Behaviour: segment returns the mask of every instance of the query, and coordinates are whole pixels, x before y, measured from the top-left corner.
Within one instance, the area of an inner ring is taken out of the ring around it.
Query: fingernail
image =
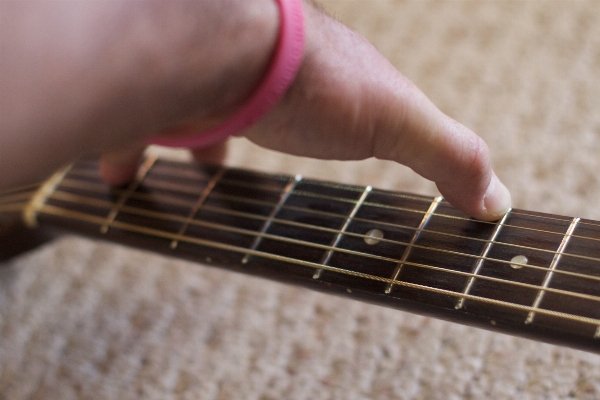
[[[494,173],[491,180],[485,195],[484,196],[484,206],[487,213],[494,219],[499,219],[511,209],[511,196],[507,188],[500,181]]]

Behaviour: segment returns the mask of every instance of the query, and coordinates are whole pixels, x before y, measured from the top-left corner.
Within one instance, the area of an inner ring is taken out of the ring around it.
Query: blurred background
[[[0,399],[51,398],[140,399],[458,399],[462,398],[527,399],[600,399],[600,359],[595,355],[502,335],[342,299],[86,239],[68,236],[7,263],[0,270]],[[402,72],[422,89],[443,111],[481,135],[491,148],[496,172],[513,193],[513,207],[600,220],[600,4],[596,1],[560,2],[480,1],[322,1],[326,10],[370,40]],[[435,186],[414,174],[410,169],[384,161],[326,162],[294,157],[263,150],[242,139],[232,139],[228,165],[404,191],[435,195]]]

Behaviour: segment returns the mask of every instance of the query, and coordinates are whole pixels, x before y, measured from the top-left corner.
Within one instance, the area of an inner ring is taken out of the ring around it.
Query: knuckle
[[[491,173],[491,165],[489,148],[483,139],[478,136],[475,136],[470,142],[470,148],[469,152],[470,156],[470,162],[466,174],[471,175],[472,179],[486,179]]]

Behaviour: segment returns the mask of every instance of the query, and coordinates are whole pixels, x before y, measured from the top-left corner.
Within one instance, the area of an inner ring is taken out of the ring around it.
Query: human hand
[[[484,142],[472,132],[443,114],[407,79],[392,66],[365,40],[339,23],[310,6],[305,6],[305,15],[307,38],[303,64],[293,85],[278,105],[244,135],[259,145],[293,154],[318,158],[351,160],[373,157],[400,162],[436,183],[440,191],[452,204],[475,217],[486,220],[498,219],[510,207],[510,197],[507,190],[495,177],[491,169],[489,152]],[[151,54],[163,62],[167,57],[176,66],[177,75],[148,76],[147,85],[128,86],[125,99],[115,97],[113,89],[105,99],[122,106],[102,114],[112,119],[110,137],[105,137],[98,149],[103,153],[102,172],[107,181],[117,184],[130,179],[135,172],[145,136],[183,127],[188,130],[201,130],[227,118],[251,92],[269,60],[269,51],[276,39],[277,10],[272,0],[256,0],[263,8],[259,36],[252,43],[262,44],[258,49],[246,44],[248,54],[232,58],[216,57],[213,64],[189,62],[189,58],[160,46],[153,46]],[[94,141],[102,132],[95,131],[88,140],[79,140],[81,148],[69,152],[74,155],[92,150]],[[229,65],[227,79],[211,86],[219,66]],[[124,45],[133,46],[130,54],[139,54],[139,43],[125,41]],[[197,152],[212,156],[224,148],[218,147]],[[163,24],[178,23],[176,18],[159,19]],[[198,71],[206,71],[207,82],[200,81]],[[174,109],[171,100],[183,107],[184,113]],[[198,53],[216,50],[199,46]],[[216,95],[218,89],[224,87],[227,95]],[[149,119],[139,120],[140,112]],[[132,121],[141,123],[132,127]],[[216,98],[216,104],[209,104]]]
[[[410,167],[419,174],[435,182],[442,195],[456,207],[479,219],[496,220],[510,209],[510,194],[492,171],[489,150],[484,141],[470,130],[442,113],[423,93],[401,74],[367,41],[338,22],[313,8],[306,7],[307,45],[304,62],[295,83],[276,109],[245,133],[246,137],[259,145],[292,154],[325,159],[357,160],[372,157],[395,161]]]

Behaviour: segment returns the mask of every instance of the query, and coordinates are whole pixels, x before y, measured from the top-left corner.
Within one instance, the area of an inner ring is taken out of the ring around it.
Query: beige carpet
[[[76,237],[67,237],[12,261],[0,268],[0,399],[485,399],[600,399],[600,357],[591,354],[515,338],[381,308]],[[402,71],[423,89],[444,111],[483,135],[492,149],[497,172],[513,192],[515,207],[600,219],[600,2],[522,2],[326,1],[327,8],[370,39]],[[435,188],[403,167],[371,160],[359,163],[320,162],[267,152],[238,139],[234,141],[228,164],[428,194],[435,194]]]

